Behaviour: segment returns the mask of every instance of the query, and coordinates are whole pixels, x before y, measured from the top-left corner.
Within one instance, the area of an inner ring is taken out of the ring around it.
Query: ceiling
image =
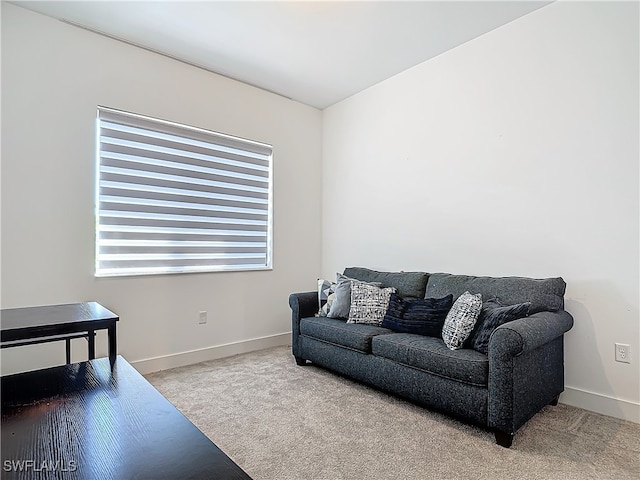
[[[334,1],[199,1],[15,1],[14,4],[165,55],[321,109],[325,108],[392,76],[546,5],[549,1],[410,1],[406,2]]]

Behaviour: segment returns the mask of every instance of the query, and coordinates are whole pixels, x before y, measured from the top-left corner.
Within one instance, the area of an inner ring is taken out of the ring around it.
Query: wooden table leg
[[[88,333],[87,339],[88,343],[88,359],[91,360],[95,359],[95,332],[94,330],[90,330],[86,333]]]
[[[108,326],[108,341],[109,357],[112,367],[116,360],[117,353],[116,330],[116,325],[114,320],[113,324]]]

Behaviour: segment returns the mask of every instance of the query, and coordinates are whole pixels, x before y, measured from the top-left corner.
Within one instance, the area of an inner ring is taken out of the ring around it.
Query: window
[[[98,107],[96,246],[96,276],[108,276],[267,269],[271,269],[272,233],[272,146],[200,129],[106,108]]]

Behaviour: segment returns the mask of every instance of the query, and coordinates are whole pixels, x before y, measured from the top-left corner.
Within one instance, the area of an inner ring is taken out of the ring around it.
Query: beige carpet
[[[518,431],[511,450],[497,446],[491,433],[376,391],[313,366],[297,367],[288,348],[280,347],[150,374],[145,377],[214,442],[255,480],[464,479],[579,479],[640,480],[640,425],[560,404],[556,407],[547,407]]]

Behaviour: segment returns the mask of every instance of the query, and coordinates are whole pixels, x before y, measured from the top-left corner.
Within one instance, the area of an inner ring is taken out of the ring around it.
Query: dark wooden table
[[[112,367],[106,358],[1,377],[2,397],[2,479],[76,479],[125,480],[132,479],[169,480],[204,479],[227,480],[250,480],[249,476],[187,419],[120,355]]]
[[[117,354],[116,341],[116,323],[119,317],[98,303],[93,302],[71,304],[17,308],[0,310],[0,322],[1,348],[27,345],[48,342],[66,340],[66,363],[70,364],[70,339],[83,337],[88,339],[88,357],[90,361],[95,358],[95,330],[108,329],[108,347],[110,360],[114,362]]]

